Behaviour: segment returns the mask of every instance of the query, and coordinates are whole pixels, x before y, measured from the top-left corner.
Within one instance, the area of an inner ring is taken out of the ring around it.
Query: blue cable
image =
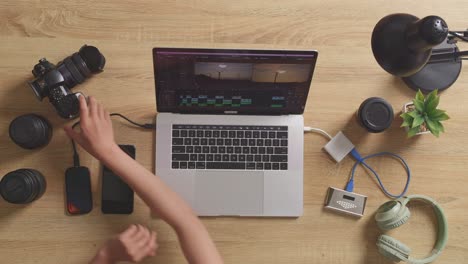
[[[351,155],[358,161],[353,165],[351,173],[351,177],[347,184],[345,189],[349,192],[353,192],[354,186],[354,179],[355,171],[358,165],[361,164],[371,171],[375,176],[383,192],[388,196],[392,198],[399,198],[405,195],[409,186],[411,175],[409,167],[403,158],[394,153],[386,152],[382,152],[370,155],[363,157],[359,154],[355,148],[351,151]],[[375,157],[384,156],[387,155],[397,159],[401,161],[407,173],[407,180],[404,188],[400,195],[394,195],[388,192],[384,186],[377,172],[366,163],[365,160]]]

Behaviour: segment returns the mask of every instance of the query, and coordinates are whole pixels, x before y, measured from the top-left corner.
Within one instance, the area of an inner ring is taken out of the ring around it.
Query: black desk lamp
[[[392,14],[381,19],[376,25],[373,31],[372,38],[372,48],[374,56],[381,67],[391,74],[402,78],[405,83],[411,88],[416,90],[420,89],[424,92],[429,92],[436,89],[443,90],[449,87],[456,81],[461,70],[461,57],[468,56],[468,51],[459,51],[455,43],[459,40],[468,42],[468,31],[449,31],[446,22],[441,18],[437,16],[430,16],[420,19],[412,15],[406,14]]]

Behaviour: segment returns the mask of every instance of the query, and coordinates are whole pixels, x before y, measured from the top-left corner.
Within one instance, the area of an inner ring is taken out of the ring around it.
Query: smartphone
[[[66,205],[67,213],[71,215],[78,215],[85,214],[91,212],[93,207],[91,186],[90,177],[90,173],[87,167],[72,167],[66,170],[65,177],[66,201]]]
[[[102,182],[102,198],[101,209],[104,214],[130,214],[133,212],[134,196],[134,192],[122,179],[109,169],[103,165]],[[120,148],[127,154],[135,160],[135,147],[132,145],[119,145]]]

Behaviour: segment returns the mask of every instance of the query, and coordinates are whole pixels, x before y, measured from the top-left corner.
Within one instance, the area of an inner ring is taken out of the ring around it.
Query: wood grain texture
[[[173,231],[163,222],[152,216],[146,206],[137,197],[134,212],[131,216],[108,216],[100,213],[100,163],[81,151],[82,163],[91,169],[95,209],[87,216],[69,217],[64,214],[64,171],[72,163],[71,146],[62,129],[66,122],[57,116],[48,102],[38,102],[26,84],[31,77],[32,66],[44,56],[54,63],[76,51],[85,43],[95,45],[106,55],[106,70],[75,89],[97,97],[110,111],[123,113],[136,120],[152,121],[156,113],[151,49],[155,46],[300,49],[317,49],[320,53],[304,117],[307,125],[323,128],[333,134],[343,129],[363,154],[386,150],[401,154],[409,163],[413,176],[409,193],[429,195],[439,201],[445,210],[449,224],[449,244],[436,263],[466,263],[468,247],[465,239],[468,235],[467,162],[468,74],[464,69],[457,83],[442,95],[441,106],[452,118],[446,122],[446,132],[438,140],[430,135],[407,140],[398,119],[386,133],[368,134],[355,123],[354,114],[361,102],[369,96],[382,96],[398,109],[415,95],[402,82],[383,71],[374,60],[370,46],[370,36],[375,23],[381,18],[391,13],[404,12],[420,16],[435,14],[443,16],[452,29],[463,29],[467,27],[465,0],[421,1],[311,0],[269,1],[165,0],[38,1],[2,0],[0,13],[0,175],[22,167],[37,168],[47,177],[48,190],[41,199],[28,206],[15,206],[0,200],[0,263],[86,263],[105,240],[132,223],[143,223],[158,231],[160,247],[158,256],[143,263],[185,263]],[[356,192],[369,196],[365,216],[358,220],[322,210],[327,186],[343,187],[353,163],[350,158],[337,165],[321,150],[326,141],[319,135],[308,133],[305,137],[304,216],[296,219],[242,218],[209,218],[203,219],[227,263],[390,263],[378,254],[375,242],[380,233],[373,220],[373,214],[380,204],[387,201],[371,176],[359,168],[356,180]],[[38,113],[48,118],[54,126],[54,135],[50,144],[43,149],[31,151],[21,150],[8,139],[8,123],[18,115],[31,112]],[[426,206],[417,203],[412,206],[412,216],[408,224],[390,233],[412,247],[415,257],[421,257],[430,251],[436,234],[433,214]],[[150,170],[154,170],[154,136],[152,132],[143,132],[117,120],[114,123],[117,142],[136,145],[138,161]],[[405,175],[400,166],[394,161],[382,158],[370,162],[381,174],[384,182],[392,192],[400,192]]]

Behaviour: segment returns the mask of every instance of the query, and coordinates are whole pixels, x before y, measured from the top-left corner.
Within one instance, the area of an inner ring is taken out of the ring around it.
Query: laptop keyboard
[[[207,169],[228,170],[288,170],[288,126],[246,126],[224,125],[192,125],[174,124],[172,127],[172,169],[192,169],[203,170]]]

